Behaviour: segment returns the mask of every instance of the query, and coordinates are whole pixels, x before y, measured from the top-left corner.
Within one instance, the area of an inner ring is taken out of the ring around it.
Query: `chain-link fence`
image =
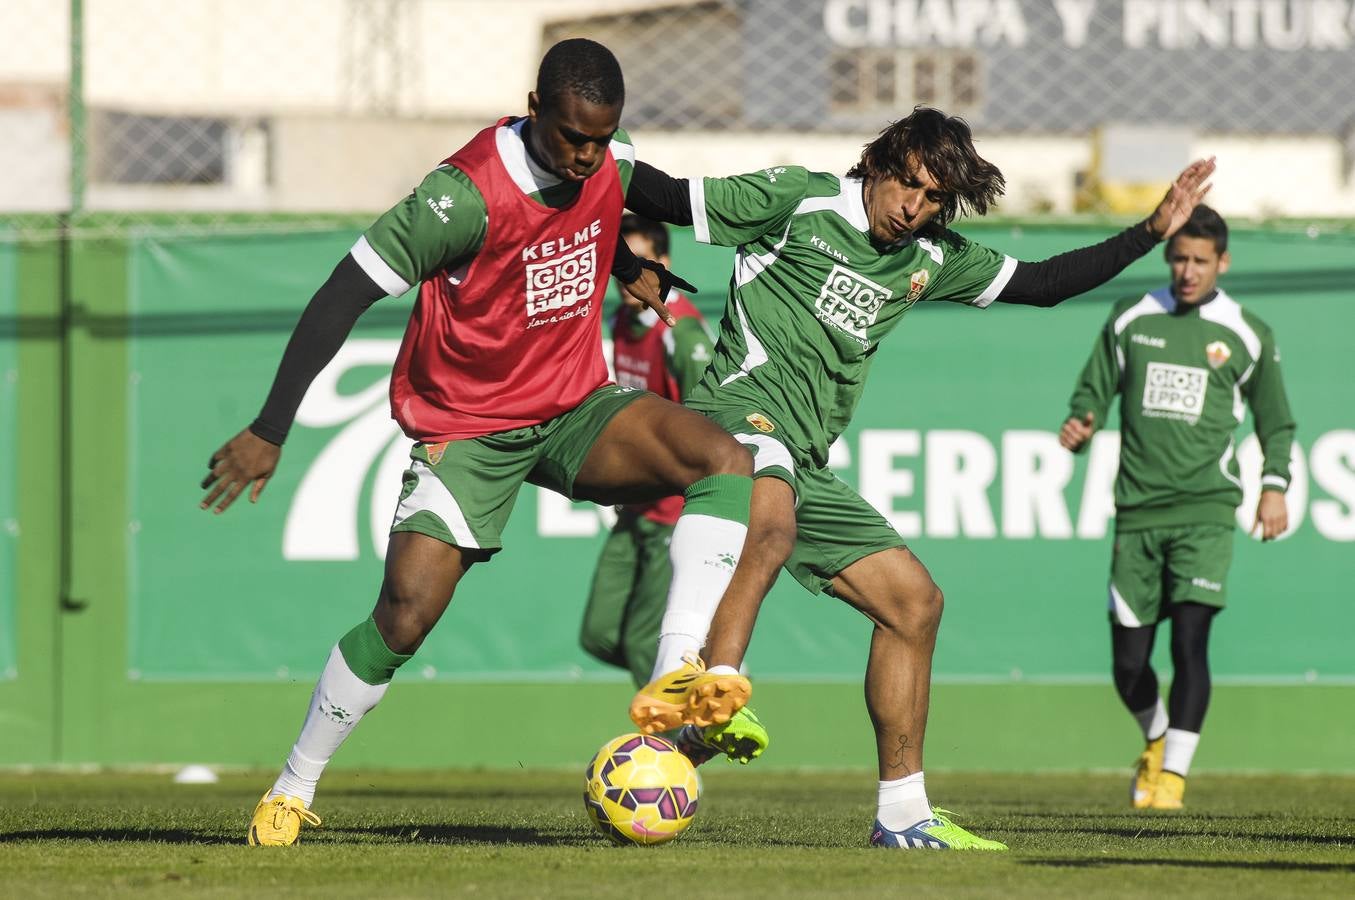
[[[1007,213],[1127,211],[1195,154],[1217,153],[1222,161],[1213,201],[1231,215],[1355,217],[1355,3],[1339,0],[570,0],[238,0],[226,4],[201,0],[6,0],[0,13],[0,225],[29,235],[53,231],[56,212],[80,231],[117,231],[131,227],[233,229],[323,227],[343,213],[377,211],[395,201],[431,167],[494,117],[523,112],[542,49],[564,36],[592,36],[615,50],[628,76],[625,122],[644,156],[678,174],[718,174],[790,161],[841,171],[879,128],[921,102],[966,116],[986,152],[1008,175]]]

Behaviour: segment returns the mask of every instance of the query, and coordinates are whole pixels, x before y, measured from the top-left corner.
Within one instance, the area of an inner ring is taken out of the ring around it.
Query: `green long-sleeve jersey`
[[[1264,456],[1262,489],[1284,491],[1288,488],[1290,452],[1295,426],[1282,382],[1280,357],[1271,328],[1220,289],[1211,300],[1196,306],[1178,304],[1168,287],[1117,303],[1099,336],[1070,401],[1070,415],[1080,418],[1093,412],[1097,428],[1104,424],[1113,396],[1121,394],[1121,462],[1115,488],[1118,529],[1127,530],[1191,523],[1232,523],[1243,493],[1234,452],[1234,433],[1249,406]]]

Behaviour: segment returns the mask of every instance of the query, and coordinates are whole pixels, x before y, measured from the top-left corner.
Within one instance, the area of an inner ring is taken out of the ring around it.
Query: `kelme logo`
[[[341,724],[350,724],[354,717],[352,713],[332,703],[326,709],[322,701],[321,708],[321,713],[334,721]]]
[[[728,571],[733,571],[737,565],[738,559],[734,554],[726,552],[722,552],[717,554],[715,558],[706,560],[705,565],[711,567]]]
[[[775,429],[774,424],[768,419],[760,413],[753,413],[746,416],[746,421],[755,428],[764,433],[772,433]]]

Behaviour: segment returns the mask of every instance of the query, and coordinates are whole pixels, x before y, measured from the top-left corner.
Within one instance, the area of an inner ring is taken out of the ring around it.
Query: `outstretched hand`
[[[696,287],[654,260],[642,259],[640,263],[642,271],[639,278],[635,282],[624,283],[625,290],[633,297],[655,311],[668,326],[676,325],[676,320],[667,307],[665,303],[671,289],[675,286],[693,294],[697,291]]]
[[[214,513],[220,514],[231,505],[246,487],[251,487],[249,498],[251,502],[256,502],[275,470],[281,453],[281,448],[245,429],[215,452],[209,462],[209,473],[201,483],[201,488],[210,491],[199,504],[201,509],[207,509],[219,500]]]
[[[1159,240],[1168,239],[1185,224],[1193,211],[1212,187],[1208,182],[1216,167],[1215,157],[1194,161],[1180,173],[1147,221],[1148,230]]]

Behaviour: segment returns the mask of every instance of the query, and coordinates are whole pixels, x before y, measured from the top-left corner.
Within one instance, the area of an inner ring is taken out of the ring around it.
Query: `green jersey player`
[[[711,618],[705,642],[709,672],[676,667],[660,656],[654,680],[637,694],[630,711],[637,724],[652,731],[682,722],[703,724],[682,701],[707,678],[732,676],[742,661],[761,602],[782,565],[806,588],[835,595],[875,623],[866,676],[866,702],[875,729],[880,775],[878,815],[870,839],[872,846],[1002,850],[1003,844],[976,837],[932,809],[924,789],[922,754],[933,650],[942,609],[942,592],[884,517],[826,468],[829,447],[851,418],[879,343],[918,302],[957,302],[983,309],[995,302],[1048,306],[1101,284],[1181,226],[1205,191],[1213,160],[1196,162],[1182,173],[1149,219],[1106,241],[1038,263],[1023,263],[968,240],[945,227],[961,212],[984,214],[1004,189],[1000,170],[977,155],[967,124],[935,110],[920,108],[880,133],[845,178],[786,165],[732,178],[674,179],[639,164],[627,193],[628,207],[652,218],[693,225],[698,241],[737,247],[729,298],[713,363],[687,403],[713,418],[754,452],[755,481],[748,537],[738,571]]]
[[[1084,448],[1117,394],[1121,395],[1120,466],[1115,489],[1117,515],[1108,595],[1114,679],[1120,697],[1139,724],[1147,741],[1130,787],[1135,808],[1178,809],[1209,700],[1211,684],[1207,652],[1211,620],[1224,607],[1226,578],[1231,560],[1236,510],[1243,498],[1232,435],[1249,407],[1265,459],[1254,525],[1264,540],[1272,540],[1288,527],[1284,495],[1289,483],[1289,458],[1295,427],[1282,382],[1279,355],[1271,329],[1216,285],[1229,265],[1226,222],[1213,210],[1202,204],[1166,246],[1170,286],[1117,303],[1097,340],[1074,393],[1059,437],[1063,446],[1076,452]],[[1173,676],[1168,705],[1163,703],[1150,659],[1158,622],[1171,619]]]

